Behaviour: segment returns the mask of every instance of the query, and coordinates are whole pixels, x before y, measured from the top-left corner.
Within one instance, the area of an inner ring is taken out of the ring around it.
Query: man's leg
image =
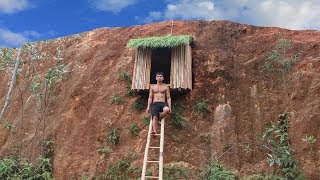
[[[158,117],[156,116],[154,116],[152,120],[152,133],[153,131],[156,135],[157,133],[157,125]]]
[[[160,113],[160,119],[161,119],[169,114],[169,107],[166,106],[163,108],[163,112]]]

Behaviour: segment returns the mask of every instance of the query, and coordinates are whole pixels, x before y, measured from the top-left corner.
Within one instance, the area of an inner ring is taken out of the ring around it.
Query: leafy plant
[[[202,99],[201,101],[197,101],[193,107],[193,111],[195,111],[200,117],[204,117],[208,112],[210,112],[209,106],[208,106],[207,102],[209,102],[209,100]]]
[[[145,100],[141,97],[140,97],[136,99],[132,105],[132,108],[138,111],[141,111],[145,106]]]
[[[306,137],[303,139],[302,140],[309,143],[309,144],[313,144],[318,140],[313,136],[309,136],[309,138],[306,134]]]
[[[171,123],[172,123],[174,127],[178,128],[182,128],[185,124],[185,119],[181,116],[181,112],[183,107],[179,104],[178,103],[174,103],[172,107],[171,119]]]
[[[275,72],[279,74],[284,81],[284,79],[285,75],[292,69],[293,65],[297,62],[298,58],[297,56],[287,57],[286,53],[288,49],[292,48],[291,47],[291,43],[288,39],[282,38],[278,40],[276,45],[274,49],[269,52],[267,56],[267,60],[265,64],[261,67],[261,71],[264,72]]]
[[[132,90],[130,86],[129,85],[126,89],[125,96],[133,96],[134,95],[134,91]]]
[[[234,180],[236,176],[235,175],[233,172],[227,169],[222,166],[216,161],[212,160],[213,161],[209,161],[208,166],[207,164],[202,172],[202,173],[205,179],[210,180],[222,179],[225,180]]]
[[[148,126],[150,123],[150,117],[144,117],[143,119],[143,123],[144,127]]]
[[[11,130],[15,127],[13,125],[7,122],[4,124],[4,127],[9,130]]]
[[[298,160],[295,159],[293,155],[293,150],[289,146],[289,140],[288,133],[289,125],[287,117],[287,113],[283,113],[278,116],[278,123],[276,124],[272,122],[268,125],[265,132],[261,136],[261,140],[266,143],[264,146],[271,151],[268,155],[267,161],[270,167],[276,164],[280,167],[281,172],[285,178],[294,179],[304,179],[304,176],[301,169],[300,169]]]
[[[126,70],[121,69],[119,73],[119,78],[122,80],[129,80],[129,76],[128,72],[124,71]]]
[[[16,158],[12,157],[7,157],[3,159],[0,160],[0,179],[13,179],[22,180],[26,179],[45,180],[51,180],[52,178],[52,166],[49,159],[45,158],[44,158],[40,156],[38,159],[38,163],[36,164],[31,163],[25,160],[19,162]]]
[[[104,145],[102,149],[98,149],[97,152],[99,152],[101,154],[105,154],[103,155],[108,156],[112,150],[110,146],[105,145],[105,147]]]
[[[121,96],[117,95],[115,95],[111,97],[111,104],[118,104],[118,105],[123,103],[124,102]]]
[[[45,80],[45,84],[50,88],[54,88],[57,84],[59,81],[63,79],[63,75],[68,72],[69,72],[69,68],[68,65],[62,64],[61,65],[57,65],[49,69],[46,74],[44,78]]]
[[[138,123],[131,123],[128,128],[128,130],[132,137],[133,137],[137,136],[140,130],[137,124]]]
[[[169,180],[184,179],[188,179],[190,175],[190,173],[188,169],[184,167],[176,165],[172,166],[164,166],[163,173],[163,179],[165,180]]]
[[[279,176],[278,176],[270,174],[265,175],[261,174],[252,174],[254,175],[249,175],[241,178],[241,180],[285,180],[287,179]]]
[[[107,138],[108,142],[112,144],[118,144],[120,140],[120,137],[119,132],[117,128],[111,128],[109,131]]]

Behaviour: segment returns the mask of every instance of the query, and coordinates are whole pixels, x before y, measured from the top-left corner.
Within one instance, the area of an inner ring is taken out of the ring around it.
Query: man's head
[[[163,82],[164,78],[163,73],[161,72],[157,72],[156,75],[156,81],[159,82]]]

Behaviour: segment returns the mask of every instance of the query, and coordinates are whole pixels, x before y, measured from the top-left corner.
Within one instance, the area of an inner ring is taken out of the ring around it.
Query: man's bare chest
[[[165,93],[166,91],[166,87],[162,86],[154,86],[153,88],[153,92],[156,93]]]

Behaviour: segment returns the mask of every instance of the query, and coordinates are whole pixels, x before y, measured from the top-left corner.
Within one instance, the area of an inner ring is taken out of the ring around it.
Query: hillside
[[[172,101],[184,106],[180,113],[187,123],[181,129],[174,127],[168,119],[165,129],[164,163],[167,167],[171,165],[182,166],[193,172],[198,168],[203,168],[211,158],[218,159],[220,164],[241,176],[259,173],[271,173],[276,171],[278,167],[271,167],[266,163],[268,150],[261,145],[259,134],[265,132],[266,124],[271,121],[276,122],[279,114],[287,112],[290,126],[288,130],[290,146],[294,151],[294,157],[299,160],[299,164],[308,179],[315,179],[320,176],[320,139],[313,144],[301,140],[307,136],[320,137],[320,32],[311,30],[295,31],[272,27],[259,27],[239,24],[227,21],[174,21],[173,28],[170,21],[137,26],[118,28],[102,28],[67,37],[32,43],[32,52],[25,50],[22,57],[23,62],[11,100],[0,128],[0,157],[17,154],[34,161],[42,153],[49,154],[53,165],[53,175],[55,179],[65,179],[100,176],[112,165],[129,153],[133,151],[136,155],[130,166],[142,166],[147,129],[143,124],[143,119],[146,115],[144,109],[139,111],[131,108],[138,98],[146,102],[147,93],[137,93],[132,96],[124,96],[131,82],[119,79],[119,72],[127,72],[130,78],[133,73],[135,50],[126,46],[129,39],[153,36],[167,36],[172,31],[172,35],[187,34],[194,36],[194,41],[191,45],[193,66],[193,90],[186,93],[172,92]],[[291,45],[284,53],[284,57],[296,57],[296,62],[288,68],[288,72],[283,75],[277,71],[271,72],[262,71],[269,61],[270,53],[282,41]],[[55,83],[52,91],[45,97],[31,92],[30,87],[36,82],[43,83],[43,78],[49,69],[64,64],[62,68],[63,78]],[[2,70],[0,78],[0,107],[3,107],[11,76],[8,70]],[[106,139],[111,128],[119,128],[120,140],[118,145],[108,144]],[[211,110],[202,118],[192,108],[196,103],[204,100]],[[135,122],[141,130],[136,138],[132,139],[127,127]],[[96,151],[108,145],[112,150],[108,156]],[[111,102],[115,95],[121,96],[124,102],[119,104]],[[43,141],[52,143],[43,146]],[[12,129],[4,125],[12,125]]]

